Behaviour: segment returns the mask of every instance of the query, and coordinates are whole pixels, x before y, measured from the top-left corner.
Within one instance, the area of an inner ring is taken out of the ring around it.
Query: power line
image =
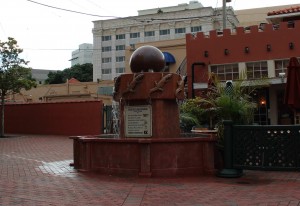
[[[63,48],[64,49],[54,48],[21,48],[24,50],[42,51],[102,51],[102,47],[101,49],[77,49],[79,48],[75,49]],[[113,49],[113,48],[109,51],[106,52],[117,51],[124,51],[126,50],[121,50]]]
[[[43,6],[55,9],[66,11],[80,14],[92,16],[108,18],[122,18],[124,17],[110,16],[104,16],[93,14],[86,13],[72,10],[56,7],[40,3],[35,1],[30,0],[26,0],[32,3],[38,4]],[[168,18],[154,18],[142,20],[143,19],[133,18],[133,19],[137,21],[144,22],[148,22],[148,23],[152,21],[160,21],[177,20],[189,19],[200,18],[207,18],[215,16],[216,15],[210,15],[206,16],[190,17]]]
[[[112,13],[112,11],[105,8],[103,8],[96,3],[91,0],[86,0],[95,6],[101,9],[105,10],[110,13]]]
[[[154,18],[146,19],[132,18],[135,20],[141,22],[145,22],[149,23],[153,21],[162,21],[177,20],[194,19],[211,18],[213,18],[217,16],[221,16],[221,14],[216,14],[218,15],[213,14],[213,15],[200,16],[188,17],[171,18]],[[227,14],[230,16],[234,16],[236,15]]]
[[[61,49],[53,48],[55,49],[45,48],[21,48],[24,50],[31,50],[44,51],[42,50],[47,51],[57,51],[61,50],[63,51],[66,50],[64,51],[69,50],[77,50],[75,49]]]
[[[24,50],[28,50],[43,51],[102,51],[102,47],[101,49],[67,49],[69,48],[58,49],[42,48],[21,48]],[[117,51],[126,51],[126,49],[124,50],[118,50],[113,48],[109,51],[107,51],[107,53]],[[168,48],[168,50],[176,50],[176,48]]]
[[[64,11],[76,13],[90,16],[102,17],[109,18],[119,18],[121,17],[111,16],[104,16],[93,14],[86,13],[72,10],[61,8],[48,5],[40,3],[35,1],[30,0],[26,0],[32,3],[38,4],[43,6],[59,10],[63,10]]]
[[[171,18],[157,18],[143,19],[145,20],[135,18],[136,21],[147,22],[156,21],[154,20],[158,21],[162,21],[177,20],[193,19],[198,18],[207,18],[215,16],[213,15],[209,15],[207,16],[203,16],[187,17]]]

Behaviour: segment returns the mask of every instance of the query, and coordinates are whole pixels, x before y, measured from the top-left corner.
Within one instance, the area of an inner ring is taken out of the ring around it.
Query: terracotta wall
[[[215,136],[207,134],[199,134],[199,136],[190,138],[186,137],[162,138],[129,138],[125,139],[115,138],[83,137],[72,137],[74,144],[74,168],[82,171],[96,172],[102,174],[111,175],[153,177],[195,176],[202,175],[210,175],[215,174],[216,170],[215,161]]]
[[[245,31],[244,27],[238,27],[235,32],[231,32],[229,29],[225,29],[222,35],[218,35],[216,30],[210,31],[207,36],[202,32],[196,34],[198,35],[186,34],[187,64],[188,77],[191,79],[191,68],[193,63],[198,62],[204,62],[206,67],[198,66],[195,67],[195,83],[201,82],[203,83],[208,81],[208,65],[219,64],[225,64],[243,62],[259,61],[277,59],[287,59],[293,56],[300,57],[300,21],[295,21],[293,28],[286,22],[281,22],[279,28],[274,29],[272,24],[266,24],[264,30],[260,30],[257,26],[251,26],[249,31]],[[289,43],[293,42],[295,48],[289,49]],[[267,52],[267,44],[271,45],[271,50]],[[189,94],[191,94],[191,81],[189,81]],[[249,47],[249,52],[245,54],[245,47]],[[229,54],[225,55],[224,50],[228,48]],[[208,56],[203,55],[207,51]]]
[[[24,134],[43,134],[50,135],[48,134],[61,135],[97,135],[102,133],[102,109],[103,105],[102,101],[83,101],[81,102],[68,102],[46,103],[37,103],[15,104],[7,104],[5,108],[5,133]]]

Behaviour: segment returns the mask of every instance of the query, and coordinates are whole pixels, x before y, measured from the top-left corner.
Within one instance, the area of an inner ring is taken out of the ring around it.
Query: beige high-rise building
[[[174,6],[152,9],[138,11],[138,16],[114,19],[94,21],[93,36],[94,53],[93,54],[93,81],[114,79],[117,76],[125,72],[126,64],[129,60],[125,58],[126,48],[130,47],[133,51],[139,43],[145,44],[146,43],[179,39],[185,38],[186,33],[206,32],[217,29],[223,29],[222,10],[221,8],[216,9],[211,7],[203,7],[203,5],[197,1],[190,1],[189,4],[181,4]],[[233,12],[233,8],[229,7],[227,9],[227,28],[233,28],[238,25],[238,21]]]

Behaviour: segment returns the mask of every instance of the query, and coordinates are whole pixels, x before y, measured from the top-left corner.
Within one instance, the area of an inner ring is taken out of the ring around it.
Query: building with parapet
[[[207,88],[209,73],[213,72],[221,81],[236,80],[246,74],[246,79],[250,81],[263,78],[267,78],[269,85],[257,92],[256,97],[258,106],[255,118],[255,122],[262,125],[271,124],[292,124],[294,118],[292,112],[283,103],[284,92],[286,80],[286,70],[290,57],[300,57],[300,20],[295,21],[290,18],[284,18],[277,24],[265,24],[264,27],[254,26],[250,26],[248,30],[243,27],[238,27],[234,30],[226,29],[221,33],[215,30],[210,31],[209,34],[202,32],[195,34],[187,34],[186,36],[188,85],[189,97],[201,95],[201,92]],[[299,15],[299,11],[289,13],[295,18],[295,13]],[[273,19],[277,16],[272,16]]]
[[[15,103],[34,102],[60,102],[75,101],[98,100],[102,100],[105,105],[112,105],[112,97],[113,81],[109,80],[97,82],[80,82],[73,78],[62,84],[57,84],[39,85],[35,88],[32,88],[29,90],[22,89],[20,93],[12,95],[7,96],[6,101]]]

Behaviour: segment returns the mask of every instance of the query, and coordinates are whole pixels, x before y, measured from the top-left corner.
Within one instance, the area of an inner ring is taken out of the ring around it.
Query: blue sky
[[[1,9],[0,16],[0,41],[6,41],[8,37],[13,37],[17,40],[20,47],[24,49],[23,56],[24,59],[30,61],[30,66],[36,69],[56,69],[61,70],[70,67],[71,52],[79,47],[77,46],[82,43],[92,43],[92,31],[93,25],[92,21],[103,19],[105,18],[74,13],[55,9],[34,3],[35,2],[65,9],[104,16],[116,16],[120,17],[133,16],[137,16],[137,11],[147,9],[171,6],[175,6],[181,3],[189,3],[189,1],[183,0],[129,0],[131,1],[117,0],[110,1],[104,0],[34,0],[34,2],[27,0],[0,0]],[[280,0],[265,1],[259,0],[253,0],[249,1],[243,0],[233,0],[228,5],[233,7],[235,10],[274,6],[300,3],[296,0]],[[205,6],[218,7],[222,7],[222,0],[198,0]]]

